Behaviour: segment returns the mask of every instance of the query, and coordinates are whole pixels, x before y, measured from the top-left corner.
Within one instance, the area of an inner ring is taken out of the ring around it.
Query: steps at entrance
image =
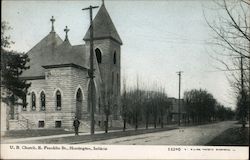
[[[36,124],[30,120],[23,116],[19,114],[20,115],[16,118],[18,119],[10,120],[9,121],[9,130],[24,130],[37,128],[37,124]]]

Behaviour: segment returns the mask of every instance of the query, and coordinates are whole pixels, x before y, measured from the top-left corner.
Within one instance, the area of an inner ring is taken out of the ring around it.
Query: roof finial
[[[52,27],[51,32],[55,32],[54,29],[54,24],[55,20],[53,15],[52,18],[50,20],[52,24]]]
[[[64,30],[66,34],[65,39],[65,41],[68,41],[68,34],[69,30],[67,26],[66,26]]]

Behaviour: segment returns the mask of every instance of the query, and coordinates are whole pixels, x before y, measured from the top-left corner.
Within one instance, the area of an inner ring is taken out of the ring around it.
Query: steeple
[[[67,26],[66,26],[64,30],[66,34],[65,36],[65,40],[63,41],[68,41],[68,32],[70,31]]]
[[[55,20],[53,15],[52,18],[50,20],[52,24],[51,29],[51,33],[55,32],[54,28],[54,24]]]
[[[93,21],[94,31],[94,39],[105,39],[109,38],[112,39],[120,44],[122,44],[122,41],[115,27],[107,10],[105,7],[104,2],[104,0],[102,0],[102,4],[100,8]],[[90,40],[90,29],[88,29],[88,30],[83,39],[83,40],[88,41]]]

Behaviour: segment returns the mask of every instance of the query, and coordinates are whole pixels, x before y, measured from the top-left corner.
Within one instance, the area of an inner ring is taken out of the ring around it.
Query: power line
[[[241,71],[241,69],[225,69],[223,70],[217,70],[211,71],[213,70],[209,71],[202,71],[205,72],[226,72],[237,71]],[[249,69],[244,69],[243,67],[243,70],[247,70]]]

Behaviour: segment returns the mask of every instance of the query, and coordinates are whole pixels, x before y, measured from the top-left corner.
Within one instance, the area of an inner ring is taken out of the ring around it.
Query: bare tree
[[[143,108],[145,120],[145,125],[146,129],[148,129],[150,117],[150,111],[151,107],[150,102],[151,101],[150,92],[148,91],[146,91],[145,96],[145,100],[143,102]]]
[[[121,97],[122,107],[122,111],[123,127],[123,131],[127,130],[126,129],[127,120],[128,114],[128,101],[127,94],[126,81],[124,77],[123,82],[123,93]]]
[[[250,0],[224,0],[222,1],[214,1],[216,4],[223,12],[220,12],[217,18],[212,22],[208,20],[205,13],[205,19],[208,25],[212,30],[215,34],[211,43],[216,46],[212,51],[217,54],[213,57],[222,64],[223,68],[219,68],[224,71],[229,71],[227,76],[230,83],[234,89],[238,101],[237,104],[240,116],[244,122],[247,115],[247,111],[249,112],[249,108],[246,107],[249,106],[250,98]]]
[[[216,99],[213,96],[213,95],[205,90],[201,89],[197,90],[198,89],[192,89],[192,90],[184,92],[184,101],[186,106],[187,112],[187,113],[191,118],[193,123],[212,122],[210,121],[216,117],[219,118],[223,117],[225,119],[226,116],[230,117],[229,114],[233,114],[228,109],[221,105],[217,103]]]
[[[105,125],[104,123],[105,127],[104,125],[105,129],[105,133],[108,133],[108,130],[109,118],[111,114],[112,97],[112,94],[110,90],[107,90],[106,86],[103,84],[104,87],[103,88],[101,96],[102,100],[103,110],[103,112],[105,116]]]

